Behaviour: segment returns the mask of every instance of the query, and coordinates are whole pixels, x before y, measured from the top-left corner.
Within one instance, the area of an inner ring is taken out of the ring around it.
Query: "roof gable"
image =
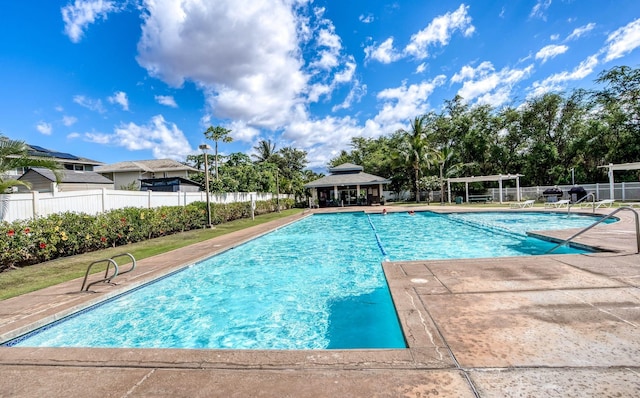
[[[96,172],[88,171],[81,171],[67,170],[63,169],[58,171],[60,175],[60,183],[80,183],[103,184],[113,184],[113,181]],[[31,168],[21,176],[18,180],[28,177],[29,173],[34,173],[38,174],[52,182],[56,182],[56,177],[53,171],[43,168]]]
[[[330,173],[336,173],[355,172],[361,172],[364,170],[362,166],[353,164],[351,163],[344,163],[342,164],[337,166],[329,169]]]
[[[176,171],[184,171],[197,172],[198,170],[192,167],[183,164],[172,159],[155,159],[153,160],[148,160],[126,161],[116,163],[95,168],[95,171],[101,173],[112,173],[136,171],[151,172]]]

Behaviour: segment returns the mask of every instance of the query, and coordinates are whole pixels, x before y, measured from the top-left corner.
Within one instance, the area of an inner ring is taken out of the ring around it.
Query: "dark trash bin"
[[[563,195],[563,191],[557,187],[553,187],[547,189],[543,191],[543,196],[545,197],[545,201],[548,202],[557,202]]]
[[[458,195],[455,199],[455,203],[458,204],[462,204],[463,202],[463,197],[459,196]]]
[[[571,197],[572,204],[580,201],[585,197],[587,196],[587,191],[581,186],[573,186],[568,192]]]

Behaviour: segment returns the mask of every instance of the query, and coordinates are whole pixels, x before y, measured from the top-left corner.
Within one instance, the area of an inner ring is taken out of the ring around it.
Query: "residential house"
[[[28,169],[18,180],[30,183],[31,188],[23,186],[17,186],[17,192],[24,192],[36,191],[41,192],[58,192],[77,191],[106,188],[107,189],[114,189],[113,181],[93,171],[80,171],[63,169],[58,172],[60,178],[58,182],[53,171],[43,168],[38,168],[34,167]]]
[[[195,173],[199,170],[171,159],[157,159],[155,160],[148,160],[126,161],[102,166],[95,168],[95,171],[110,179],[114,182],[115,189],[125,189],[140,190],[142,185],[140,180],[159,179],[174,177],[180,177],[189,180],[189,173]]]
[[[105,163],[67,153],[50,150],[39,146],[26,144],[28,156],[35,157],[41,157],[56,161],[60,164],[62,169],[66,170],[85,171],[93,171],[96,166],[102,165]],[[5,177],[16,179],[25,173],[28,170],[25,168],[21,168],[6,172]]]

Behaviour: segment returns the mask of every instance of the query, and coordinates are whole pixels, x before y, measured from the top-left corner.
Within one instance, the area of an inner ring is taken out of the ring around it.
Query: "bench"
[[[493,198],[493,196],[491,195],[469,195],[468,199],[470,203],[477,202],[485,202],[483,203],[491,202]]]

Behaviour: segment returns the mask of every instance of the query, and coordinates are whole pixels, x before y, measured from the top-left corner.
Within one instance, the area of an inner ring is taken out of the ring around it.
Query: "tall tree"
[[[257,163],[274,163],[277,155],[276,150],[276,145],[269,140],[262,139],[252,148],[257,152],[251,155]]]
[[[59,176],[60,164],[53,160],[41,157],[34,157],[29,155],[29,149],[25,142],[17,140],[12,140],[0,134],[0,193],[5,193],[10,187],[21,186],[31,187],[28,182],[7,178],[9,172],[16,169],[34,167],[39,167],[46,168],[53,171],[59,181]]]
[[[233,141],[232,137],[230,136],[231,130],[218,126],[215,127],[211,126],[204,132],[205,137],[215,142],[214,163],[215,161],[215,176],[216,182],[219,178],[218,171],[218,142],[221,141],[225,143],[229,143]]]
[[[600,121],[606,128],[598,139],[605,142],[607,147],[607,153],[603,154],[605,162],[625,163],[638,161],[640,150],[640,68],[635,69],[627,66],[618,66],[600,74],[596,82],[606,86],[594,94],[595,101],[599,108]]]
[[[413,173],[413,181],[416,197],[416,202],[420,202],[420,178],[423,169],[433,165],[436,160],[437,152],[430,140],[430,135],[434,119],[436,115],[428,114],[415,118],[411,124],[411,131],[399,130],[404,137],[399,149],[399,155],[411,169]]]

